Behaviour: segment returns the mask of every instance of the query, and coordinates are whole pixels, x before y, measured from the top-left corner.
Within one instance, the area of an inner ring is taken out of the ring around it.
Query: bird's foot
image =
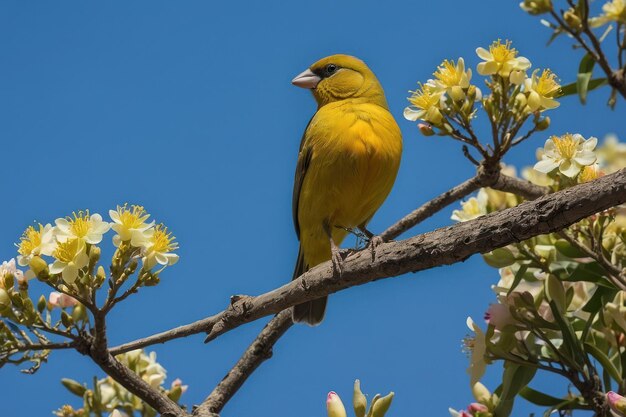
[[[347,251],[343,251],[336,245],[331,238],[331,257],[333,269],[334,276],[340,277],[343,273],[343,265],[345,257],[350,253]]]
[[[371,255],[372,262],[375,261],[376,257],[376,250],[379,245],[383,243],[383,240],[381,236],[371,236],[368,243],[367,248],[369,248]]]

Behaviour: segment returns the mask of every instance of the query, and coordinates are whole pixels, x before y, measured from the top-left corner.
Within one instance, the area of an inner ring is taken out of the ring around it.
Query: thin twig
[[[443,208],[456,201],[465,197],[480,188],[481,182],[478,176],[467,180],[428,202],[407,215],[391,226],[380,235],[383,241],[388,241],[397,237],[401,234],[437,212]]]

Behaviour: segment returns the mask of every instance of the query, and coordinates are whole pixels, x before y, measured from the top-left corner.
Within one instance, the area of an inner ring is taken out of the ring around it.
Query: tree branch
[[[595,213],[626,202],[626,168],[617,172],[588,183],[579,185],[523,203],[518,206],[401,241],[380,244],[376,249],[376,259],[372,262],[370,250],[356,252],[345,260],[341,277],[334,276],[330,262],[319,265],[295,280],[277,289],[255,297],[244,296],[232,301],[226,310],[205,319],[113,348],[111,352],[115,354],[202,332],[208,332],[208,341],[240,325],[280,311],[292,306],[324,296],[350,287],[381,279],[463,261],[473,254],[485,252],[539,235],[557,231]]]
[[[481,180],[479,175],[467,180],[435,198],[429,201],[407,215],[391,226],[380,235],[383,241],[390,241],[440,210],[456,201],[465,197],[480,188],[481,184]]]
[[[193,413],[193,417],[208,417],[220,413],[222,409],[225,405],[258,367],[263,362],[272,356],[272,349],[274,345],[285,332],[293,325],[291,308],[282,311],[271,320],[264,328],[254,341],[247,349],[239,360],[201,405],[196,408]]]

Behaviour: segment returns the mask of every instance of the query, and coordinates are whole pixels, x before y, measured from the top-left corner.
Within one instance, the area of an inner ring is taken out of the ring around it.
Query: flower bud
[[[46,281],[49,277],[49,273],[48,264],[39,256],[33,256],[29,263],[30,268],[38,279]]]
[[[61,381],[62,385],[72,393],[80,397],[84,397],[83,396],[86,391],[86,387],[74,380],[66,378],[63,378]]]
[[[89,267],[91,271],[93,267],[94,267],[100,258],[101,254],[101,249],[97,246],[92,246],[89,251]]]
[[[0,288],[0,311],[2,311],[11,306],[11,300],[9,295],[5,289]]]
[[[372,404],[372,417],[383,417],[388,410],[392,402],[394,396],[394,392],[390,392],[387,396],[379,398],[376,402]]]
[[[542,131],[547,129],[550,125],[550,123],[551,121],[549,117],[545,117],[537,122],[536,121],[535,127],[537,131]]]
[[[84,321],[87,317],[87,313],[84,305],[78,303],[74,308],[71,316],[73,321],[76,322]]]
[[[615,413],[621,416],[626,416],[626,398],[610,390],[606,395],[609,406]]]
[[[474,402],[475,403],[471,403],[468,407],[468,412],[469,410],[470,414],[475,415],[479,412],[484,413],[488,412],[489,410],[487,406],[483,404]]]
[[[491,398],[491,394],[489,390],[482,383],[478,382],[477,382],[473,385],[472,389],[472,393],[475,399],[480,403],[488,403]]]
[[[96,278],[95,283],[96,287],[100,287],[104,282],[106,279],[106,274],[103,266],[98,266],[96,274]]]
[[[421,133],[425,136],[433,136],[435,133],[431,125],[420,123],[419,122],[418,127]]]
[[[343,404],[339,396],[333,391],[328,393],[327,398],[326,404],[327,408],[327,413],[328,417],[347,417],[347,414]]]
[[[514,70],[510,72],[509,78],[512,83],[516,85],[521,85],[524,81],[526,78],[526,74],[524,70]]]
[[[515,96],[515,100],[516,104],[521,108],[523,108],[525,107],[527,103],[527,99],[525,94],[523,93],[519,93]]]
[[[566,11],[563,15],[563,17],[568,26],[575,31],[579,32],[582,27],[582,25],[581,18],[579,17],[574,9],[570,8],[570,9]]]
[[[362,392],[360,388],[360,381],[357,379],[354,384],[353,402],[353,406],[356,417],[364,417],[366,412],[367,404],[367,400],[365,396]]]
[[[453,86],[450,90],[450,97],[455,101],[460,101],[464,99],[465,97],[465,93],[461,87],[459,86]]]
[[[45,296],[43,295],[41,295],[38,301],[37,305],[37,309],[40,314],[43,313],[43,312],[47,305],[47,301]]]
[[[73,320],[69,314],[68,315],[66,311],[62,311],[61,314],[61,321],[63,325],[67,328],[71,327],[73,324]]]
[[[532,15],[538,15],[547,13],[552,10],[552,5],[551,0],[524,0],[519,4],[522,9],[526,12]]]

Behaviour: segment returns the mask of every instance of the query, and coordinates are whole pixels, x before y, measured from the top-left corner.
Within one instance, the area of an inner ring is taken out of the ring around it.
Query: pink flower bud
[[[75,306],[79,302],[72,297],[68,295],[56,292],[51,292],[48,300],[49,304],[54,307],[65,308]]]
[[[431,125],[420,123],[419,122],[418,127],[421,133],[425,136],[431,136],[435,134]]]
[[[188,385],[182,385],[182,381],[180,378],[176,378],[173,382],[172,380],[171,387],[172,389],[178,387],[182,388],[181,389],[181,392],[184,393],[187,391],[188,387]]]
[[[472,414],[472,415],[478,412],[487,412],[489,411],[488,407],[483,404],[475,402],[471,403],[468,407],[468,412]]]
[[[328,393],[326,402],[327,410],[328,417],[347,417],[346,411],[344,406],[339,396],[333,391]]]
[[[606,394],[607,400],[612,411],[616,413],[621,416],[626,416],[626,398],[612,391],[611,391]]]

